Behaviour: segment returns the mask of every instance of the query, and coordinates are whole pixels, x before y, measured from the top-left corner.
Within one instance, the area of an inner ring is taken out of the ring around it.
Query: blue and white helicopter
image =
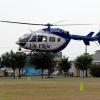
[[[60,25],[46,24],[42,24],[26,23],[21,22],[5,21],[0,21],[0,22],[13,23],[19,24],[34,25],[38,25],[47,26],[47,28],[41,29],[34,32],[32,30],[30,34],[25,34],[24,36],[20,37],[16,43],[18,45],[22,48],[33,51],[46,52],[58,52],[64,49],[69,43],[71,39],[77,40],[81,40],[83,41],[85,45],[90,45],[90,41],[98,41],[100,45],[100,32],[99,32],[93,37],[91,36],[95,33],[94,32],[90,32],[89,34],[85,36],[77,35],[71,35],[69,32],[59,28],[51,28],[51,26],[59,26],[74,25],[91,25],[89,24],[70,24]]]

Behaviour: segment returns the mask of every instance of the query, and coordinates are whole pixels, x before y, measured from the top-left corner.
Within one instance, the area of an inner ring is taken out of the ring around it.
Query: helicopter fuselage
[[[19,39],[17,42],[17,44],[21,46],[22,48],[34,51],[38,51],[53,52],[58,52],[65,48],[69,42],[71,40],[69,39],[68,38],[69,35],[65,34],[67,35],[61,34],[57,34],[58,30],[60,32],[61,30],[60,29],[48,31],[47,29],[41,29],[43,30],[34,31],[36,32],[31,32],[31,34],[27,34],[25,35],[20,38]],[[53,31],[55,31],[55,35],[54,33]]]
[[[27,34],[23,36],[20,38],[19,39],[17,42],[18,45],[23,48],[26,49],[33,51],[37,51],[48,52],[58,52],[62,50],[67,46],[71,39],[77,40],[81,40],[83,41],[85,45],[90,45],[90,41],[97,41],[97,39],[99,43],[100,41],[99,42],[100,38],[100,31],[96,36],[92,37],[92,36],[94,33],[95,32],[90,32],[89,34],[85,36],[77,35],[70,35],[68,31],[65,31],[61,29],[57,28],[44,28],[46,29],[37,30],[39,31],[32,32],[29,34]]]

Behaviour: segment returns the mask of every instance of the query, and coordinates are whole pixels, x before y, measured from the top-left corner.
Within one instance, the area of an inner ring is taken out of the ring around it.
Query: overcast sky
[[[19,21],[23,22],[42,23],[58,23],[63,24],[72,23],[76,24],[77,23],[95,23],[94,25],[86,26],[73,26],[59,27],[66,30],[70,32],[70,34],[87,35],[90,31],[94,31],[96,35],[100,28],[100,0],[0,0],[0,20],[4,20]],[[33,26],[23,25],[4,23],[0,23],[0,55],[6,52],[7,51],[12,50],[10,49],[16,50],[18,46],[15,43],[18,38],[24,34],[26,34],[30,29],[34,31],[44,27],[37,26]],[[70,59],[74,59],[81,54],[83,54],[85,51],[85,47],[83,42],[81,41],[77,41],[71,40],[71,41],[67,47],[62,51],[64,55]],[[90,43],[92,44],[88,47],[88,51],[90,54],[95,52],[93,51],[95,51],[100,49],[95,43]]]

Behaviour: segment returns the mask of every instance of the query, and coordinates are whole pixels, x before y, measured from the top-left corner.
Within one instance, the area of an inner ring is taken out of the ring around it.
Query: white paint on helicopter
[[[31,32],[31,34],[27,34],[23,36],[20,38],[19,39],[17,43],[18,44],[21,46],[20,43],[25,43],[24,47],[22,44],[22,46],[23,48],[31,50],[38,50],[42,51],[40,50],[51,51],[57,49],[63,45],[66,41],[65,39],[52,33],[46,32],[42,30],[37,30],[39,31]],[[27,39],[28,37],[28,41]],[[22,41],[23,40],[25,41]]]

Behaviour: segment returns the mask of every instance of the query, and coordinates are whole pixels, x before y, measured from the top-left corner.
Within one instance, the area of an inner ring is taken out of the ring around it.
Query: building
[[[100,64],[100,50],[96,50],[94,54],[91,56],[93,56],[93,60],[92,63],[95,64]]]
[[[56,54],[55,52],[55,56],[54,60],[59,62],[60,60],[61,62],[62,56],[62,52],[57,52]]]
[[[77,76],[77,70],[75,66],[75,61],[71,61],[71,68],[69,70],[70,73],[73,73],[73,76]]]
[[[92,63],[95,64],[100,64],[100,50],[96,50],[94,54],[92,54],[93,59]],[[72,72],[73,72],[74,76],[77,76],[77,70],[74,63],[76,62],[72,61],[71,62],[71,67],[69,71]],[[88,72],[88,76],[91,76],[90,73],[89,69]]]

